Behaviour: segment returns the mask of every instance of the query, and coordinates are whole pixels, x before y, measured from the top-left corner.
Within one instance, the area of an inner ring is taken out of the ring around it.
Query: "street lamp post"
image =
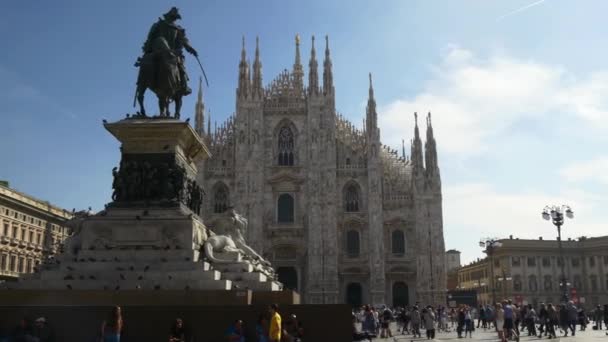
[[[556,226],[558,233],[558,246],[560,257],[561,264],[560,265],[561,272],[560,281],[560,288],[562,292],[562,302],[567,302],[569,298],[568,293],[567,284],[567,280],[565,274],[565,262],[563,254],[563,249],[561,235],[561,227],[564,222],[564,213],[567,218],[573,219],[573,212],[571,208],[566,205],[557,206],[547,206],[543,209],[542,214],[542,218],[549,221],[550,220]]]
[[[502,246],[501,242],[494,238],[488,238],[482,239],[479,243],[480,247],[485,248],[484,252],[488,255],[490,263],[490,284],[492,295],[492,304],[496,303],[495,285],[494,268],[494,260],[493,258],[495,249]]]
[[[498,277],[498,281],[502,282],[501,284],[503,292],[503,298],[507,298],[507,285],[508,287],[507,281],[511,281],[512,279],[513,278],[506,274],[504,266],[501,271],[502,275],[502,277]]]

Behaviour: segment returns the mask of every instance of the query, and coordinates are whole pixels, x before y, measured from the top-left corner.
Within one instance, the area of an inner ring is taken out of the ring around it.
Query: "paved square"
[[[545,337],[541,339],[531,336],[527,336],[527,332],[524,332],[519,341],[558,341],[562,342],[571,341],[608,341],[607,330],[596,331],[589,328],[585,331],[577,331],[575,337],[570,336],[566,337],[560,337],[550,340]],[[469,340],[490,341],[499,341],[496,332],[488,330],[478,329],[473,334],[473,338],[458,338],[454,329],[448,333],[437,333],[433,341],[465,341]],[[373,341],[399,342],[414,341],[428,341],[425,336],[425,331],[421,329],[422,338],[414,338],[410,335],[396,335],[392,338],[378,339],[374,339]],[[390,327],[394,334],[396,327],[393,323]]]

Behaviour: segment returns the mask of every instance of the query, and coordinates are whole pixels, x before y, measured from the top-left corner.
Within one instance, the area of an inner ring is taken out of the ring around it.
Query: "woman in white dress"
[[[507,339],[505,338],[503,325],[504,327],[504,311],[501,304],[497,302],[496,306],[496,310],[495,314],[496,320],[496,327],[498,334],[498,336],[501,342],[507,342]]]

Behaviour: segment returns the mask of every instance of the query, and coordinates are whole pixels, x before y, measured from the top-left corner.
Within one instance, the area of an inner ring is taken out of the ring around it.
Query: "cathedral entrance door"
[[[404,307],[408,305],[409,303],[409,290],[407,285],[403,282],[395,282],[393,285],[392,291],[393,303],[393,307],[398,307],[396,306]]]
[[[298,277],[296,269],[293,267],[278,267],[277,269],[278,279],[284,286],[285,289],[298,290]]]
[[[346,294],[346,300],[347,304],[349,304],[354,307],[360,307],[362,304],[362,288],[360,284],[358,283],[351,283],[347,285]]]

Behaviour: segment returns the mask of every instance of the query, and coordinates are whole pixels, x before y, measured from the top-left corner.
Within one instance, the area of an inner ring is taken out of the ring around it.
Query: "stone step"
[[[75,258],[80,262],[105,262],[115,261],[122,262],[136,262],[154,261],[158,262],[162,260],[175,261],[197,261],[199,258],[200,252],[192,249],[172,249],[168,250],[160,249],[156,250],[152,249],[143,249],[139,250],[131,249],[119,249],[101,250],[98,249],[94,250],[81,250],[76,257],[65,257],[66,261],[71,261]]]
[[[222,263],[220,264],[214,264],[214,267],[224,273],[225,272],[253,272],[254,270],[254,266],[248,263]]]
[[[168,272],[162,271],[135,272],[108,270],[99,270],[94,272],[91,270],[80,272],[79,271],[71,272],[58,271],[54,272],[45,272],[40,274],[40,279],[50,281],[56,280],[69,281],[78,281],[95,280],[99,281],[106,280],[110,281],[131,280],[164,279],[202,279],[217,280],[221,279],[221,272],[214,270],[192,269],[188,270],[173,270]],[[70,277],[73,279],[64,279]]]
[[[207,262],[170,261],[164,262],[116,262],[113,261],[109,262],[63,262],[58,267],[63,272],[94,272],[107,270],[108,271],[131,272],[164,271],[162,272],[171,271],[208,270],[212,269],[211,265]]]
[[[257,272],[222,272],[222,276],[223,278],[235,281],[259,282],[265,282],[268,280],[267,276],[261,273]]]
[[[181,279],[177,278],[172,280],[166,278],[154,280],[145,280],[140,281],[134,280],[121,280],[111,281],[106,279],[102,281],[96,280],[56,280],[58,279],[49,280],[31,279],[25,282],[10,284],[10,288],[29,289],[51,289],[80,290],[95,289],[99,290],[103,289],[108,290],[143,289],[176,290],[190,289],[213,290],[230,290],[232,287],[232,281],[218,278],[216,279],[205,279],[199,278]]]
[[[254,291],[280,291],[281,287],[280,283],[273,281],[260,282],[250,281],[233,281],[234,285],[238,286],[238,289],[250,289]]]

